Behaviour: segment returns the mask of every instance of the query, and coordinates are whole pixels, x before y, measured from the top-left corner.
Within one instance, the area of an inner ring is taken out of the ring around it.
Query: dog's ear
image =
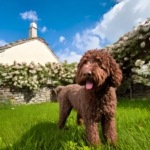
[[[122,79],[122,72],[120,68],[119,67],[119,66],[115,60],[111,55],[110,57],[110,86],[115,87],[116,87],[120,86]]]
[[[80,71],[83,64],[83,58],[82,58],[77,66],[76,74],[75,75],[74,79],[75,83],[79,84],[80,82],[81,72]]]

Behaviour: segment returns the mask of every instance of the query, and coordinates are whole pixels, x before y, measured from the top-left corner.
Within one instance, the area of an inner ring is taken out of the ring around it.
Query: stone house
[[[45,41],[45,40],[37,36],[37,25],[35,22],[31,22],[33,23],[30,23],[29,34],[29,38],[16,41],[0,47],[0,63],[9,65],[13,64],[15,60],[18,63],[25,62],[29,64],[29,63],[33,62],[37,65],[39,63],[43,65],[48,62],[52,62],[61,63],[60,61]],[[33,92],[26,89],[19,89],[12,87],[4,87],[0,86],[0,104],[2,101],[2,103],[9,99],[14,103],[17,104],[36,103],[46,102],[51,101],[55,101],[56,99],[52,89],[53,87],[50,85],[39,89],[33,93]]]
[[[35,22],[31,22],[33,23],[30,23],[29,34],[29,38],[16,41],[0,47],[0,63],[6,64],[4,63],[11,64],[15,61],[19,63],[21,62],[25,62],[29,63],[33,61],[35,63],[39,63],[43,65],[48,62],[53,62],[60,63],[59,59],[57,57],[52,50],[45,41],[45,40],[37,36],[37,25]]]

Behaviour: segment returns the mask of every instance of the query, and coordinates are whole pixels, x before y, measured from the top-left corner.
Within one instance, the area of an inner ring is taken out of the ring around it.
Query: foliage
[[[68,130],[58,130],[57,127],[59,108],[58,103],[41,103],[43,104],[25,105],[16,106],[5,108],[0,107],[0,149],[3,150],[22,150],[20,149],[27,150],[62,150],[98,150],[101,148],[93,148],[87,143],[84,131],[85,131],[84,126],[77,126],[76,121],[76,113],[73,109],[66,123]],[[143,149],[145,150],[149,150],[150,132],[149,124],[150,124],[149,114],[150,112],[150,100],[143,100],[119,100],[117,110],[116,117],[118,137],[117,148],[115,149],[122,150],[139,150]],[[107,150],[109,149],[114,150],[114,148],[107,144],[103,138],[101,130],[101,126],[99,126],[101,140],[102,142],[102,146],[101,150]]]
[[[127,82],[125,84],[130,86],[132,82],[137,83],[142,83],[145,85],[150,86],[150,82],[149,78],[150,74],[150,18],[148,18],[144,23],[140,23],[138,27],[133,27],[132,31],[125,34],[115,43],[111,45],[109,45],[105,47],[106,51],[110,52],[119,64],[123,72],[124,78],[123,82]],[[65,62],[61,64],[53,63],[48,63],[44,65],[38,64],[34,64],[34,62],[29,63],[31,64],[13,62],[15,63],[12,65],[6,65],[0,64],[0,85],[14,86],[19,88],[23,88],[23,87],[27,88],[31,90],[35,90],[42,86],[47,84],[48,83],[52,83],[56,85],[66,85],[74,82],[75,69],[77,65],[77,63],[68,64],[66,60]],[[139,63],[137,62],[142,62],[142,66],[141,64],[137,65]]]
[[[147,86],[150,86],[150,60],[146,65],[145,62],[146,61],[138,60],[135,62],[135,66],[132,70],[133,74],[134,72],[135,74],[134,73],[132,77],[136,83],[142,83]]]
[[[51,63],[49,62],[44,65],[38,64],[33,63],[35,62],[31,62],[30,64],[24,63],[26,62],[21,63],[17,63],[16,60],[12,65],[2,64],[0,64],[0,85],[3,86],[13,86],[19,88],[27,88],[31,90],[35,90],[39,88],[40,87],[52,82],[52,84],[66,84],[73,83],[74,76],[75,74],[75,70],[77,63],[67,64],[69,63],[65,62],[61,64],[55,63]]]
[[[133,81],[136,83],[142,83],[149,86],[150,85],[150,81],[148,77],[149,77],[150,73],[149,67],[150,57],[150,18],[149,18],[143,23],[139,23],[139,25],[137,28],[135,27],[132,28],[132,31],[127,33],[120,37],[120,39],[115,43],[111,45],[106,46],[106,50],[112,54],[112,55],[120,65],[121,68],[123,72],[124,78],[124,82],[129,82],[129,83]],[[142,66],[136,66],[138,60],[143,62]]]

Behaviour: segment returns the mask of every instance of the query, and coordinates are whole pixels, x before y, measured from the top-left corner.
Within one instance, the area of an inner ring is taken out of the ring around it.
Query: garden
[[[130,95],[129,99],[118,99],[118,103],[116,117],[118,138],[116,150],[149,150],[150,144],[150,99],[145,97],[138,99],[134,99],[132,96],[132,87],[138,83],[148,87],[150,86],[150,21],[149,19],[143,24],[138,26],[137,28],[133,28],[132,31],[125,34],[115,43],[105,48],[116,60],[123,72],[123,79],[121,87],[122,91],[129,89],[130,91]],[[99,147],[91,147],[86,139],[84,131],[84,126],[80,126],[76,125],[76,113],[73,109],[67,121],[67,130],[58,130],[57,125],[59,109],[58,103],[50,102],[52,103],[45,103],[30,105],[12,105],[9,98],[6,103],[0,104],[0,149],[5,150],[71,150],[81,150],[102,149],[106,150],[115,149],[106,143],[103,138],[101,132],[101,125],[99,127],[102,144],[101,148]],[[5,64],[0,64],[0,87],[6,87],[4,86],[19,88],[23,88],[35,91],[44,86],[50,83],[54,86],[61,85],[66,85],[74,83],[74,78],[76,71],[77,63],[68,64],[66,61],[61,64],[51,63],[49,62],[44,65],[32,63],[28,64],[24,62],[20,63],[15,62],[11,65]]]

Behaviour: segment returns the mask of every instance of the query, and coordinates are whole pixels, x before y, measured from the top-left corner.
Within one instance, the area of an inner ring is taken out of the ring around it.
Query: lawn
[[[41,104],[15,106],[10,105],[6,106],[0,105],[0,150],[83,150],[100,149],[104,150],[115,149],[107,145],[102,136],[100,126],[99,128],[102,141],[102,148],[93,148],[88,145],[84,133],[84,128],[76,125],[76,112],[73,110],[67,121],[68,130],[58,130],[57,128],[58,114],[59,110],[58,103],[43,103]],[[134,101],[126,100],[119,100],[118,104],[116,116],[118,137],[117,150],[150,150],[150,101],[148,100],[143,101],[141,100]]]

